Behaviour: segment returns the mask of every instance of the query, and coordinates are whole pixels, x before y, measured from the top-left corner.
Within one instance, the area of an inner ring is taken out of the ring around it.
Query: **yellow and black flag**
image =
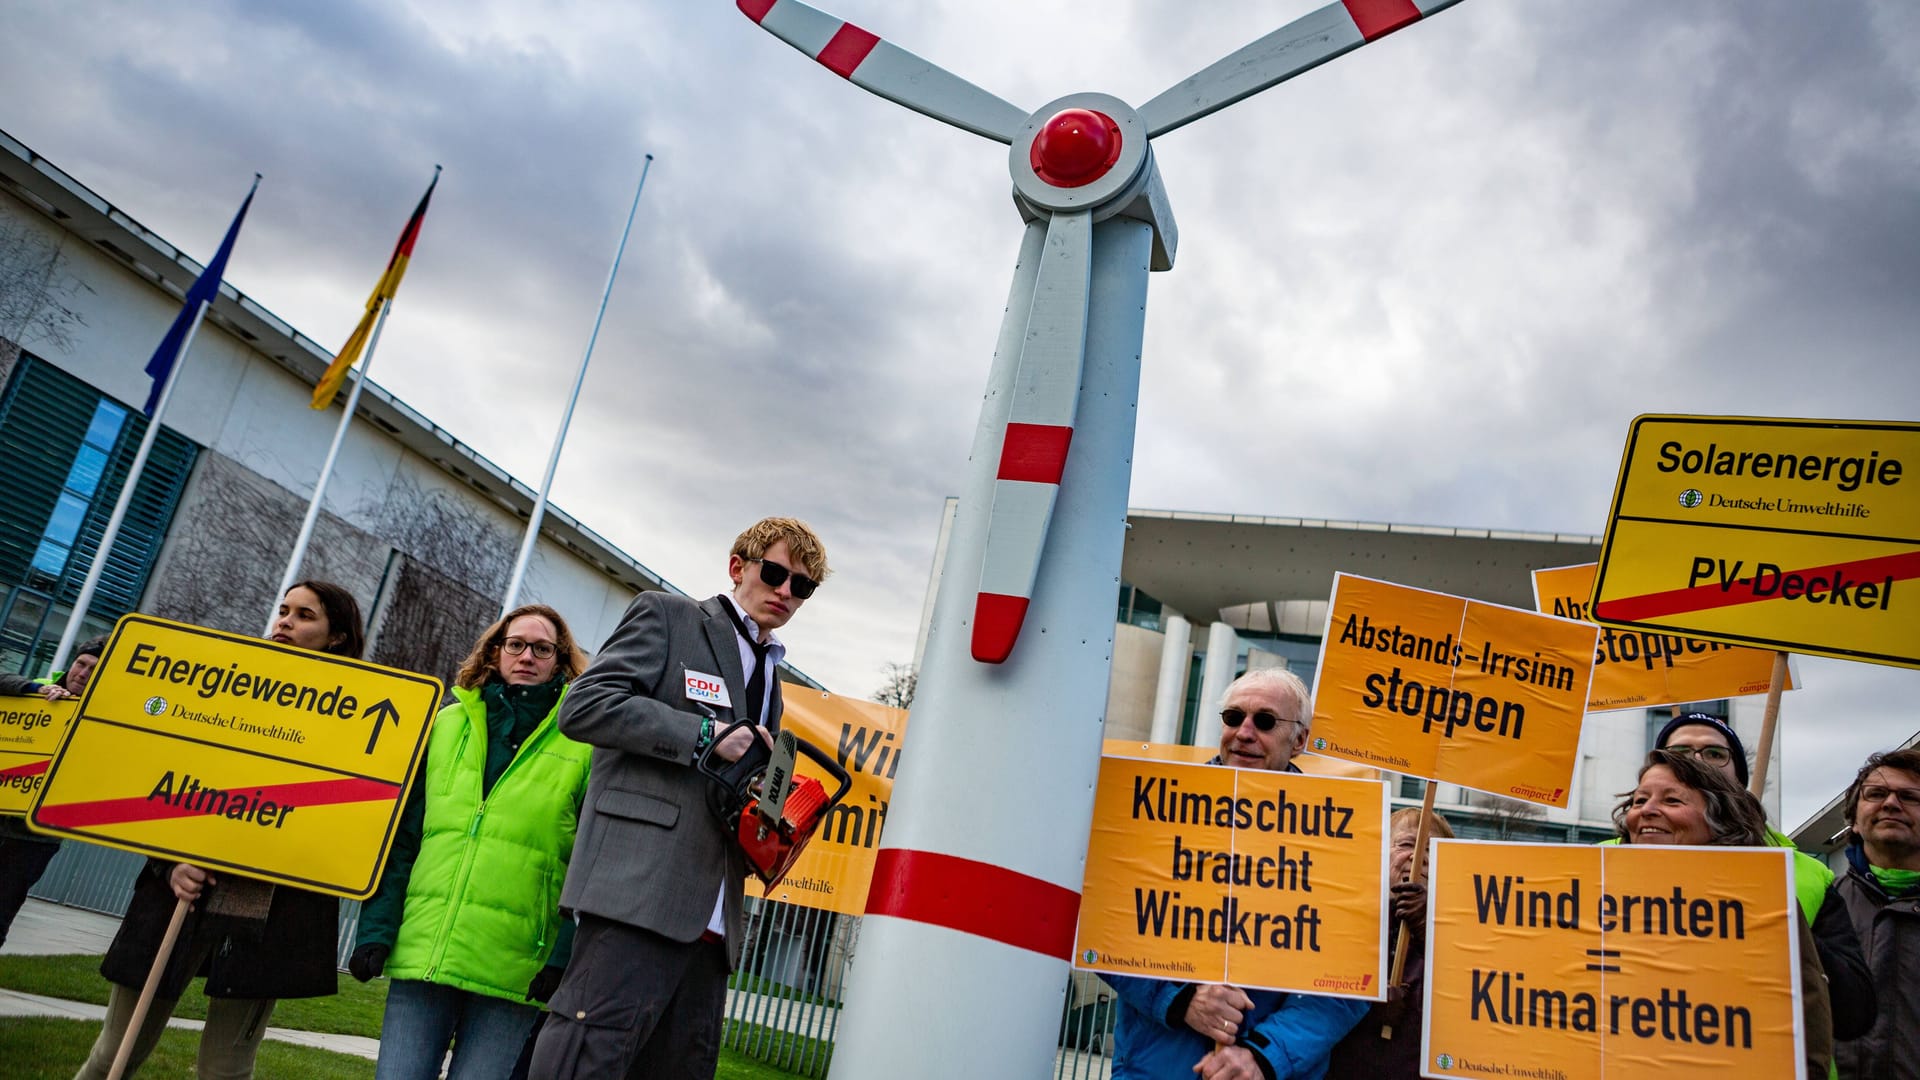
[[[358,360],[367,343],[381,308],[392,299],[406,270],[440,172],[437,165],[434,178],[405,226],[384,272],[367,302],[365,314],[315,387],[311,408],[319,410],[328,408],[345,379],[346,373]]]

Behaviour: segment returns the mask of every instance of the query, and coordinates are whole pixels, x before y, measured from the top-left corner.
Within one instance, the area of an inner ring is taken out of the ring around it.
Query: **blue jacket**
[[[1251,1050],[1271,1080],[1319,1080],[1326,1075],[1331,1048],[1359,1022],[1369,1009],[1367,1001],[1266,990],[1246,990],[1254,1005],[1238,1043]],[[1167,1011],[1190,983],[1117,975],[1102,975],[1117,993],[1122,1006],[1115,1024],[1113,1080],[1190,1080],[1192,1067],[1211,1050],[1214,1044],[1175,1017],[1170,1025]]]

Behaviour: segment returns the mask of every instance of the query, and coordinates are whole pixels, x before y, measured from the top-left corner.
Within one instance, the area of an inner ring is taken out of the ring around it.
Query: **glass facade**
[[[99,546],[146,429],[147,418],[49,363],[23,353],[0,394],[0,460],[6,461],[6,512],[0,515],[0,670],[30,674],[44,671]],[[157,436],[93,598],[81,637],[101,633],[139,604],[198,450],[180,434],[164,429]]]

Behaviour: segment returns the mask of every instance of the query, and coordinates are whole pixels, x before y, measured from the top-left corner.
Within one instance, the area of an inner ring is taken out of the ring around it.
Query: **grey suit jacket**
[[[572,685],[556,721],[562,734],[593,746],[590,780],[561,902],[567,908],[650,930],[673,940],[692,942],[705,930],[724,881],[728,958],[738,966],[744,927],[741,889],[748,870],[744,856],[708,804],[709,781],[692,765],[703,716],[685,693],[688,672],[722,677],[733,705],[744,711],[746,696],[737,638],[722,595],[700,602],[662,592],[643,592],[633,601],[600,653]],[[776,728],[782,707],[779,680],[769,671],[769,726]],[[733,709],[711,704],[721,728],[734,720]]]

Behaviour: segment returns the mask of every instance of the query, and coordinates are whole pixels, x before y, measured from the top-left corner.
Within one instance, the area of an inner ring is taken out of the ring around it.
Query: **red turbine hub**
[[[1104,176],[1119,159],[1123,141],[1119,125],[1110,117],[1097,111],[1081,108],[1068,108],[1057,113],[1042,124],[1031,145],[1030,161],[1035,173],[1043,180],[1056,187],[1071,188],[1083,186]]]

